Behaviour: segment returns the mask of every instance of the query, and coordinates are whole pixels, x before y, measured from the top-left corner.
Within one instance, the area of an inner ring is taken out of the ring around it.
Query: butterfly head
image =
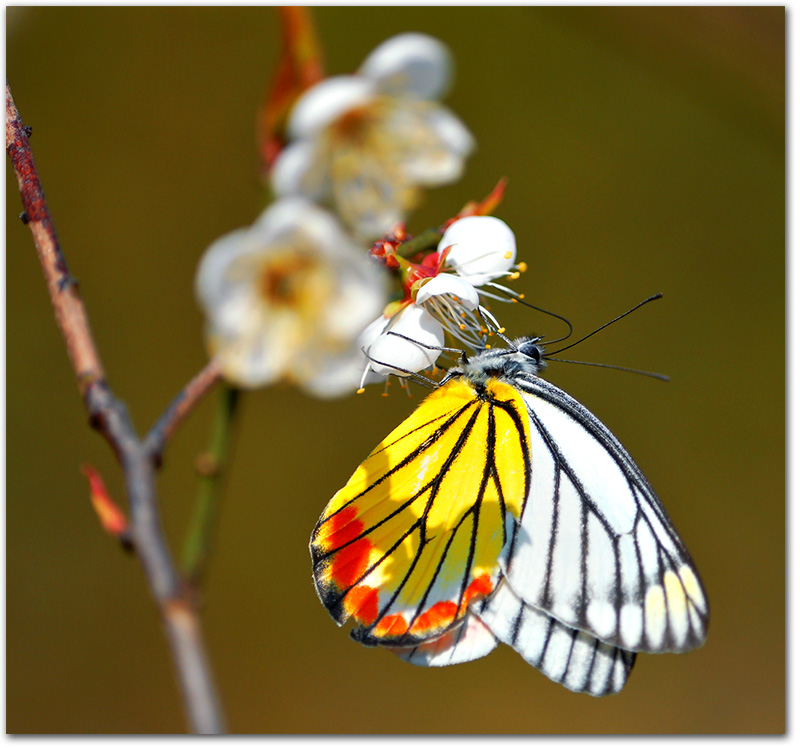
[[[497,379],[511,383],[520,376],[537,376],[546,366],[544,347],[538,343],[542,338],[532,337],[524,337],[510,341],[508,348],[494,348],[481,351],[450,370],[453,376],[462,375],[475,385],[483,385],[490,379]]]

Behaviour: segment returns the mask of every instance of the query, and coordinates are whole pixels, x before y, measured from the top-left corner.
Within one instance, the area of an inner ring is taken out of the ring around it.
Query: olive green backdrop
[[[404,30],[426,31],[449,43],[458,64],[450,103],[480,143],[462,182],[433,192],[409,223],[412,232],[437,224],[508,176],[508,196],[497,212],[513,228],[529,271],[516,285],[532,302],[566,315],[585,333],[657,290],[666,297],[570,352],[578,358],[667,372],[670,384],[618,372],[554,363],[546,374],[599,415],[628,447],[661,496],[703,575],[713,610],[706,647],[686,655],[641,656],[623,693],[599,700],[571,693],[546,679],[506,646],[473,663],[440,670],[413,668],[387,653],[358,646],[330,620],[313,590],[306,542],[320,511],[364,456],[415,405],[399,389],[323,403],[281,386],[247,394],[204,603],[203,623],[231,730],[236,732],[321,733],[771,733],[784,731],[785,662],[784,399],[784,8],[394,8],[348,7],[315,10],[330,73],[351,72],[379,41]],[[83,8],[7,9],[7,74],[24,121],[34,127],[33,149],[64,252],[80,285],[112,386],[144,430],[205,360],[193,280],[198,258],[215,237],[252,221],[262,203],[254,136],[255,113],[277,60],[278,28],[274,8]],[[168,651],[140,569],[98,527],[78,464],[92,462],[124,505],[121,476],[107,446],[90,430],[55,323],[11,171],[7,165],[7,500],[7,732],[180,732],[185,724]],[[213,398],[194,414],[170,445],[159,484],[164,523],[173,548],[179,548],[196,488],[192,462],[207,440]],[[558,322],[517,306],[499,311],[510,334],[560,334]]]

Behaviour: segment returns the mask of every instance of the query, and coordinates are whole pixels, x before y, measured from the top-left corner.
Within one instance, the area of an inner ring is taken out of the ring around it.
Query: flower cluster
[[[401,300],[387,306],[383,315],[372,323],[363,337],[367,362],[362,383],[368,380],[370,371],[380,375],[406,375],[433,366],[445,346],[445,334],[449,334],[457,343],[473,351],[483,348],[490,333],[502,330],[496,319],[481,303],[481,296],[505,301],[518,295],[495,282],[502,277],[515,278],[525,266],[516,264],[516,244],[513,232],[502,220],[488,216],[471,216],[457,219],[446,229],[435,251],[424,254],[419,262],[403,259],[391,242],[379,242],[372,250],[390,267],[395,267],[401,280],[403,295]]]
[[[388,40],[370,54],[355,75],[328,78],[311,85],[297,98],[286,122],[285,145],[273,163],[270,178],[277,199],[252,226],[221,237],[207,251],[197,273],[196,290],[207,319],[207,344],[226,378],[242,387],[256,387],[282,380],[296,383],[315,396],[336,396],[391,375],[406,376],[431,367],[445,349],[448,335],[458,346],[477,351],[500,326],[481,298],[506,299],[515,295],[496,281],[518,275],[514,234],[503,221],[483,214],[497,201],[472,206],[431,233],[434,239],[423,244],[407,235],[404,222],[423,189],[457,180],[475,143],[465,126],[438,101],[450,82],[452,64],[445,45],[425,34],[407,33]],[[390,302],[386,280],[394,278],[397,290]]]
[[[394,37],[374,50],[355,75],[330,77],[307,90],[298,100],[289,119],[288,132],[291,141],[273,165],[272,184],[277,195],[302,195],[330,206],[359,237],[370,241],[385,234],[396,223],[402,221],[419,198],[419,188],[435,186],[454,181],[461,175],[464,159],[473,148],[472,136],[454,115],[436,101],[449,85],[451,62],[447,49],[438,41],[424,34],[410,33]]]

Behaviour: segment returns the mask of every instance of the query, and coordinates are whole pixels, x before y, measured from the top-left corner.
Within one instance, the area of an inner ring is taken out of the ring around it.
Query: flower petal
[[[337,76],[326,79],[307,90],[298,100],[290,115],[288,130],[292,138],[310,138],[351,109],[363,106],[372,100],[378,91],[374,82],[366,77],[355,76]]]
[[[449,247],[446,263],[475,286],[480,286],[507,273],[513,265],[516,257],[516,245],[514,233],[503,221],[491,216],[471,216],[456,221],[446,230],[438,246],[440,252]]]
[[[367,362],[361,350],[351,352],[347,355],[327,360],[324,367],[318,368],[301,382],[302,387],[314,396],[324,398],[336,397],[354,392],[360,387],[363,373]],[[381,378],[373,373],[365,379],[365,383],[378,382]]]
[[[331,213],[308,200],[298,196],[292,196],[279,200],[264,211],[250,229],[260,233],[260,239],[265,245],[282,243],[288,241],[298,244],[306,243],[309,249],[323,253],[329,260],[348,259],[358,256],[366,258],[367,252],[350,237]],[[363,264],[369,268],[370,263]]]
[[[371,368],[380,375],[389,375],[406,376],[411,372],[417,372],[431,366],[437,360],[444,346],[444,333],[441,325],[424,309],[417,305],[411,305],[403,310],[391,320],[387,331],[379,336],[369,348],[369,357],[371,361]],[[390,333],[401,334],[404,338]]]
[[[381,315],[374,320],[363,330],[358,339],[360,347],[367,351],[377,338],[389,328],[391,320]]]
[[[227,279],[226,270],[230,263],[243,253],[246,245],[249,229],[239,229],[222,236],[210,245],[203,256],[199,265],[195,280],[195,292],[202,305],[209,307],[217,305],[223,300],[230,296],[231,290],[230,286],[236,282]]]
[[[452,60],[448,49],[442,42],[426,34],[414,33],[405,33],[392,37],[379,46],[366,58],[358,73],[377,82],[382,92],[394,95],[404,95],[424,99],[440,98],[446,91],[451,79],[452,69]]]
[[[387,130],[391,129],[395,134],[397,154],[405,179],[427,187],[433,187],[454,181],[460,177],[463,171],[465,159],[474,147],[474,139],[464,125],[448,110],[439,104],[428,102],[408,102],[405,106],[396,108],[387,124]]]
[[[336,337],[355,338],[363,328],[364,324],[384,303],[387,295],[387,277],[375,261],[368,259],[367,263],[360,264],[343,268],[338,279],[339,290],[336,298],[332,300],[324,321],[324,330],[335,331]]]
[[[416,297],[416,304],[421,305],[433,297],[441,295],[452,295],[458,297],[461,305],[468,310],[476,309],[479,305],[479,296],[473,285],[463,278],[447,273],[441,273],[429,279],[421,284]]]
[[[278,196],[305,195],[312,199],[321,199],[325,184],[325,176],[319,166],[318,151],[317,144],[313,141],[305,141],[301,140],[287,146],[282,150],[275,162],[270,176],[273,189]]]
[[[429,104],[419,116],[418,130],[425,136],[417,138],[416,142],[409,142],[409,147],[403,154],[403,168],[406,178],[426,187],[434,187],[458,180],[464,170],[464,161],[475,146],[475,141],[470,132],[452,112],[437,104]],[[396,128],[399,132],[412,133],[411,126],[406,124]]]
[[[456,156],[465,157],[475,148],[475,140],[471,133],[464,125],[450,110],[443,106],[430,106],[427,111],[427,120],[429,125],[438,135],[442,143],[447,146],[451,153]]]
[[[243,387],[258,387],[282,378],[298,383],[315,394],[337,395],[344,392],[348,371],[352,371],[348,388],[355,391],[366,364],[357,336],[385,304],[386,278],[375,262],[349,237],[330,214],[301,198],[284,198],[267,209],[251,227],[230,233],[213,244],[201,261],[196,280],[197,296],[208,318],[207,337],[209,350],[218,360],[226,378]]]
[[[340,215],[359,237],[370,243],[390,231],[393,226],[404,219],[407,211],[415,204],[418,189],[407,181],[395,161],[394,154],[367,153],[354,155],[354,158],[345,158],[347,168],[339,169],[331,181],[334,202]],[[393,140],[397,133],[386,132]]]
[[[291,320],[284,318],[270,320],[269,328],[258,324],[258,318],[250,317],[241,323],[242,329],[235,335],[221,335],[215,331],[212,323],[209,335],[209,347],[216,357],[224,377],[240,387],[251,388],[261,387],[271,384],[279,379],[288,367],[297,347],[296,327]]]

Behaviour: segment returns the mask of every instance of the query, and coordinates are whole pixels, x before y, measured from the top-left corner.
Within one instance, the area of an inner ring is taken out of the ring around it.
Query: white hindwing
[[[415,665],[439,667],[458,664],[482,658],[497,646],[498,640],[482,621],[473,612],[468,612],[461,623],[444,635],[416,646],[391,648],[400,658]]]
[[[550,614],[569,627],[585,631],[605,643],[630,651],[679,652],[699,646],[705,638],[708,613],[707,601],[692,562],[658,498],[636,464],[612,433],[580,403],[552,384],[535,376],[520,376],[513,381],[526,403],[530,419],[532,486],[509,544],[505,575],[514,593],[525,603]]]
[[[615,693],[622,689],[634,664],[636,654],[604,643],[583,631],[568,627],[543,611],[523,602],[504,581],[490,597],[473,605],[473,609],[484,623],[499,640],[512,647],[527,661],[551,679],[574,691],[599,696]]]
[[[442,636],[414,647],[390,649],[397,655],[411,664],[425,666],[446,666],[482,658],[495,648],[499,641],[511,646],[527,661],[551,679],[574,691],[599,696],[616,693],[623,687],[635,661],[635,654],[603,643],[586,633],[568,627],[541,611],[522,602],[504,581],[491,596],[473,605],[461,624]]]

